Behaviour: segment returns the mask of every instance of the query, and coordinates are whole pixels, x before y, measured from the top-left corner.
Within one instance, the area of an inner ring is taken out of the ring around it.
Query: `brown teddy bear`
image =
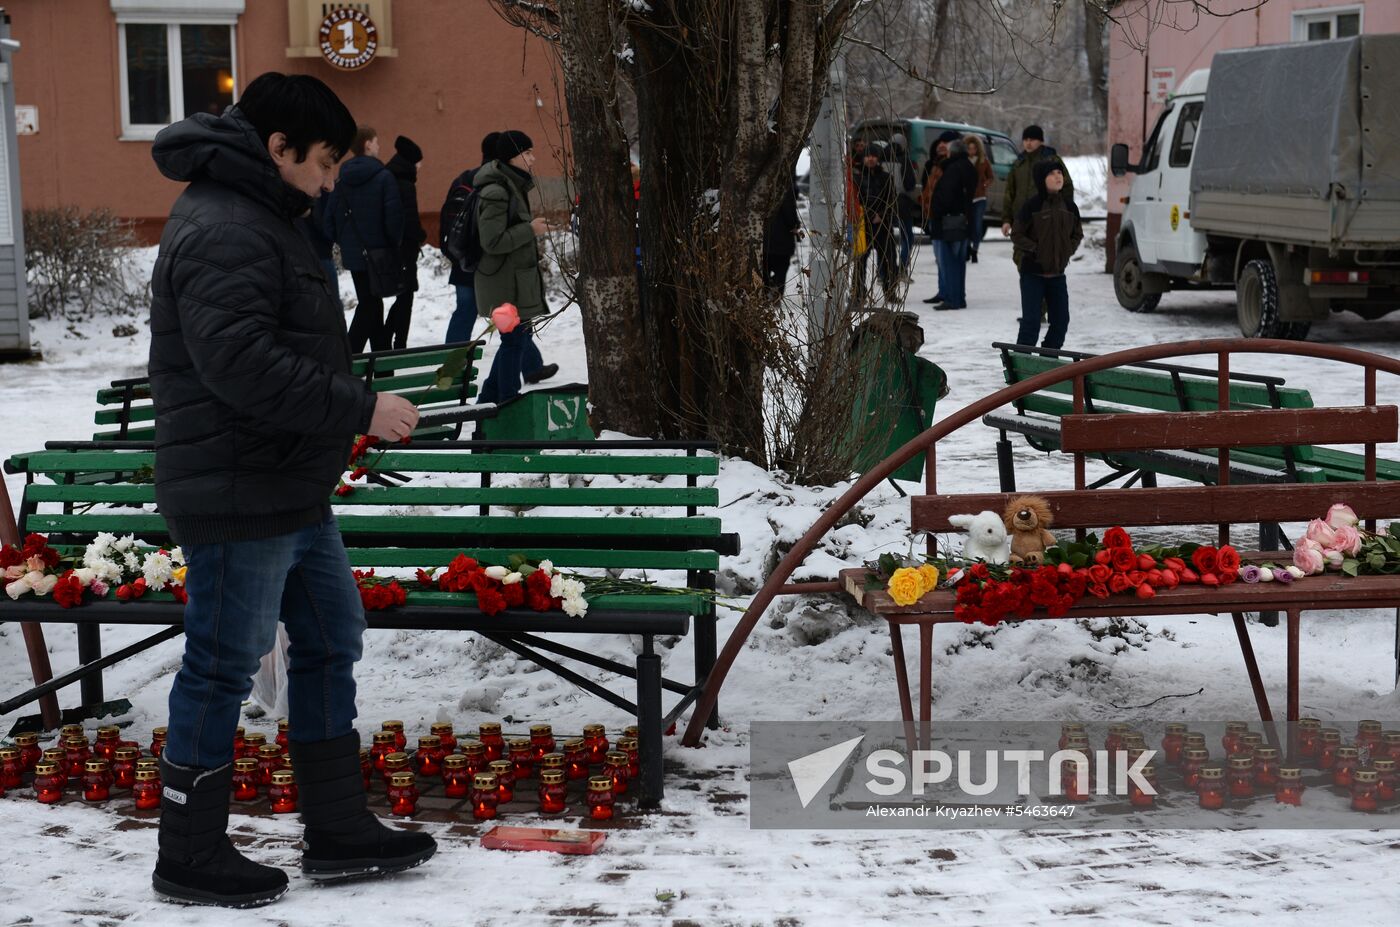
[[[1053,522],[1050,506],[1043,497],[1031,495],[1014,497],[1004,510],[1003,518],[1011,543],[1010,564],[1034,567],[1042,565],[1045,548],[1057,544],[1056,538],[1047,530]]]

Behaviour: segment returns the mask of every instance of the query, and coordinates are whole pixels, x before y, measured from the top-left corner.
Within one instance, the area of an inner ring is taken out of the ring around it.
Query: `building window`
[[[234,29],[233,25],[201,23],[127,23],[120,24],[123,138],[151,138],[164,126],[201,111],[216,114],[235,101]]]
[[[1293,41],[1319,41],[1356,36],[1362,32],[1362,8],[1358,6],[1350,6],[1298,12],[1293,13]]]

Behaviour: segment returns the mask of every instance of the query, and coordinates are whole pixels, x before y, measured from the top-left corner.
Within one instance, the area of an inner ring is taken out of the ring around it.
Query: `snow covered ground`
[[[886,627],[830,599],[785,599],[760,623],[729,679],[720,702],[727,726],[696,751],[669,742],[666,809],[613,832],[597,857],[483,851],[471,825],[429,825],[443,846],[429,865],[390,881],[317,889],[294,874],[292,892],[273,907],[237,913],[163,906],[149,892],[155,830],[124,820],[115,808],[39,805],[17,792],[0,800],[0,922],[39,924],[362,924],[417,921],[552,924],[968,924],[1130,923],[1231,925],[1316,919],[1387,923],[1400,901],[1400,885],[1387,876],[1400,843],[1387,831],[1030,831],[780,832],[748,828],[748,723],[754,720],[895,719],[898,713]],[[1040,622],[986,632],[945,627],[935,650],[936,713],[943,717],[1142,722],[1253,716],[1253,701],[1228,620],[1163,617],[1100,640],[1076,622]],[[614,731],[628,721],[621,713],[472,635],[435,632],[371,632],[358,676],[362,735],[394,716],[419,732],[441,717],[466,730],[489,718],[504,718],[512,731],[543,719],[565,732],[597,719]],[[144,370],[147,335],[113,339],[105,322],[70,331],[59,323],[35,326],[43,360],[0,366],[0,388],[11,399],[0,454],[34,449],[47,439],[87,437],[97,387]],[[1003,385],[991,340],[1013,340],[1020,308],[1009,245],[994,234],[969,272],[969,309],[934,314],[919,301],[935,291],[930,248],[918,248],[909,308],[919,312],[928,339],[922,353],[947,370],[952,392],[938,407],[939,418]],[[1351,731],[1362,716],[1400,728],[1400,704],[1393,692],[1393,616],[1379,612],[1310,615],[1304,622],[1303,710]],[[1101,352],[1142,344],[1236,334],[1231,294],[1168,295],[1154,315],[1131,315],[1117,307],[1103,266],[1100,224],[1071,268],[1072,315],[1068,347]],[[725,461],[719,481],[726,530],[740,532],[744,553],[726,562],[722,586],[742,596],[760,584],[780,544],[790,544],[845,487],[817,490],[789,486],[743,462]],[[867,498],[860,523],[838,529],[800,575],[830,579],[836,566],[907,548],[907,504],[887,485]],[[107,693],[131,699],[129,720],[142,735],[165,718],[165,699],[182,650],[177,639],[107,672]],[[994,433],[977,423],[950,437],[939,451],[941,489],[965,491],[995,488]],[[1312,361],[1257,356],[1239,365],[1311,389],[1319,405],[1359,399],[1361,376]],[[1369,323],[1347,314],[1314,329],[1314,339],[1400,355],[1400,317]],[[539,338],[544,356],[562,366],[555,383],[583,382],[586,370],[578,311],[571,308]],[[260,860],[296,869],[296,824],[235,815],[237,830]],[[425,276],[415,311],[412,342],[440,341],[454,300],[444,277]],[[1016,447],[1020,486],[1047,490],[1072,485],[1068,464]],[[1284,632],[1256,626],[1253,640],[1274,704],[1282,708]],[[19,628],[0,624],[0,677],[11,692],[28,677]],[[54,625],[47,636],[57,670],[73,665],[77,649],[70,629]],[[688,640],[665,653],[668,674],[683,679],[691,664]],[[139,629],[113,627],[103,633],[109,651],[144,634]],[[625,658],[625,640],[568,641]],[[1114,709],[1201,690],[1152,709]],[[1400,400],[1395,382],[1381,381],[1381,401]],[[274,731],[272,718],[248,719],[249,730]],[[12,499],[22,490],[19,479],[6,477]],[[736,619],[722,614],[721,640]],[[75,705],[76,686],[60,697]]]

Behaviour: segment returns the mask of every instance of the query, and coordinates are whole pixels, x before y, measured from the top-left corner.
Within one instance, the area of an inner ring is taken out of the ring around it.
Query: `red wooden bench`
[[[1233,523],[1300,522],[1323,515],[1332,503],[1347,502],[1374,528],[1376,519],[1400,518],[1400,484],[1375,480],[1376,445],[1397,440],[1397,409],[1376,404],[1377,373],[1400,375],[1400,361],[1354,349],[1286,341],[1232,339],[1149,346],[1088,359],[1029,378],[970,405],[939,422],[870,471],[828,509],[770,576],[728,641],[697,705],[697,719],[703,717],[749,633],[775,595],[845,591],[889,622],[897,686],[909,744],[928,744],[931,722],[931,669],[934,626],[954,621],[952,591],[935,590],[910,607],[897,607],[883,590],[865,590],[866,569],[853,567],[833,583],[788,584],[787,579],[830,528],[885,476],[919,452],[927,450],[926,494],[911,497],[912,532],[950,532],[949,515],[988,509],[1000,512],[1011,494],[940,494],[937,490],[936,441],[998,407],[1060,381],[1073,381],[1074,414],[1063,417],[1063,450],[1074,455],[1074,489],[1042,493],[1055,512],[1054,530],[1218,524],[1220,544],[1230,543]],[[1361,367],[1362,405],[1331,408],[1117,415],[1084,413],[1084,376],[1120,365],[1177,356],[1215,355],[1222,407],[1228,407],[1230,356],[1243,353],[1291,354],[1339,361]],[[1328,574],[1288,584],[1235,584],[1215,588],[1183,585],[1145,601],[1125,596],[1083,600],[1064,617],[1231,614],[1262,721],[1274,720],[1250,640],[1244,612],[1275,610],[1287,613],[1287,720],[1297,720],[1300,622],[1304,610],[1400,607],[1400,577]],[[1228,485],[1230,448],[1332,443],[1364,444],[1367,480],[1349,484],[1275,485]],[[1214,449],[1219,459],[1220,485],[1093,490],[1086,486],[1086,456],[1106,450]],[[913,698],[905,662],[902,629],[907,625],[919,627],[919,731],[915,737]],[[1244,561],[1292,562],[1289,552],[1247,552]],[[702,726],[692,722],[683,742],[697,744]],[[1028,620],[1048,618],[1041,610]]]

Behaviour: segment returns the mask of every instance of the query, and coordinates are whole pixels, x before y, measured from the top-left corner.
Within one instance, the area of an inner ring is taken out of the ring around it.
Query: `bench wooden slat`
[[[453,386],[446,389],[423,389],[437,383],[433,372],[406,376],[400,376],[374,381],[372,388],[375,392],[399,394],[421,406],[447,402],[454,403],[462,400],[463,392],[460,380]],[[129,408],[119,406],[98,409],[94,415],[94,423],[98,425],[120,425],[124,420],[130,423],[155,421],[155,409],[151,403],[132,404]],[[474,397],[477,391],[475,385],[467,385],[466,398]]]
[[[441,367],[455,351],[467,346],[463,344],[455,348],[447,348],[431,350],[422,350],[414,349],[398,356],[381,356],[375,359],[375,372],[391,370],[395,371],[414,367],[430,367],[434,369]],[[363,376],[368,368],[368,360],[363,357],[357,357],[352,360],[352,375]],[[483,355],[483,348],[478,345],[472,352],[472,360],[480,360]]]
[[[606,488],[581,487],[577,488],[503,487],[472,488],[411,486],[387,488],[356,486],[354,493],[332,500],[336,506],[436,505],[591,506],[632,506],[653,507],[716,506],[719,502],[719,490],[713,487],[633,488],[628,487]],[[36,484],[26,488],[26,499],[36,502],[147,504],[156,502],[154,484]]]
[[[342,534],[349,538],[360,535],[454,535],[517,536],[562,535],[685,537],[717,537],[721,532],[720,518],[708,516],[661,518],[630,516],[585,517],[542,516],[537,517],[485,516],[344,515],[337,518]],[[102,512],[70,515],[41,513],[31,514],[26,521],[27,530],[40,533],[95,532],[167,534],[163,516],[147,512],[127,514]]]
[[[1114,489],[1099,489],[1091,493],[1066,490],[1038,493],[1048,500],[1054,515],[1054,528],[1060,529],[1207,524],[1306,521],[1323,515],[1333,503],[1347,503],[1363,518],[1400,518],[1400,482],[1362,482],[1351,483],[1293,484]],[[1011,498],[1020,493],[921,495],[912,498],[911,527],[914,531],[948,532],[956,530],[947,522],[950,515],[988,510],[1000,513]]]
[[[562,568],[685,570],[717,570],[719,565],[719,554],[708,550],[634,550],[614,549],[602,550],[553,547],[531,547],[528,553],[533,559],[550,560]],[[446,565],[458,554],[463,552],[461,548],[372,548],[352,546],[346,549],[354,567],[399,568],[420,568],[427,564]],[[523,552],[517,549],[473,547],[464,552],[487,565],[506,564],[511,556]]]
[[[1396,406],[1350,406],[1307,409],[1119,414],[1072,414],[1061,417],[1061,446],[1064,451],[1088,453],[1129,450],[1151,450],[1252,447],[1268,445],[1299,445],[1349,443],[1388,443],[1396,440],[1399,420]]]

